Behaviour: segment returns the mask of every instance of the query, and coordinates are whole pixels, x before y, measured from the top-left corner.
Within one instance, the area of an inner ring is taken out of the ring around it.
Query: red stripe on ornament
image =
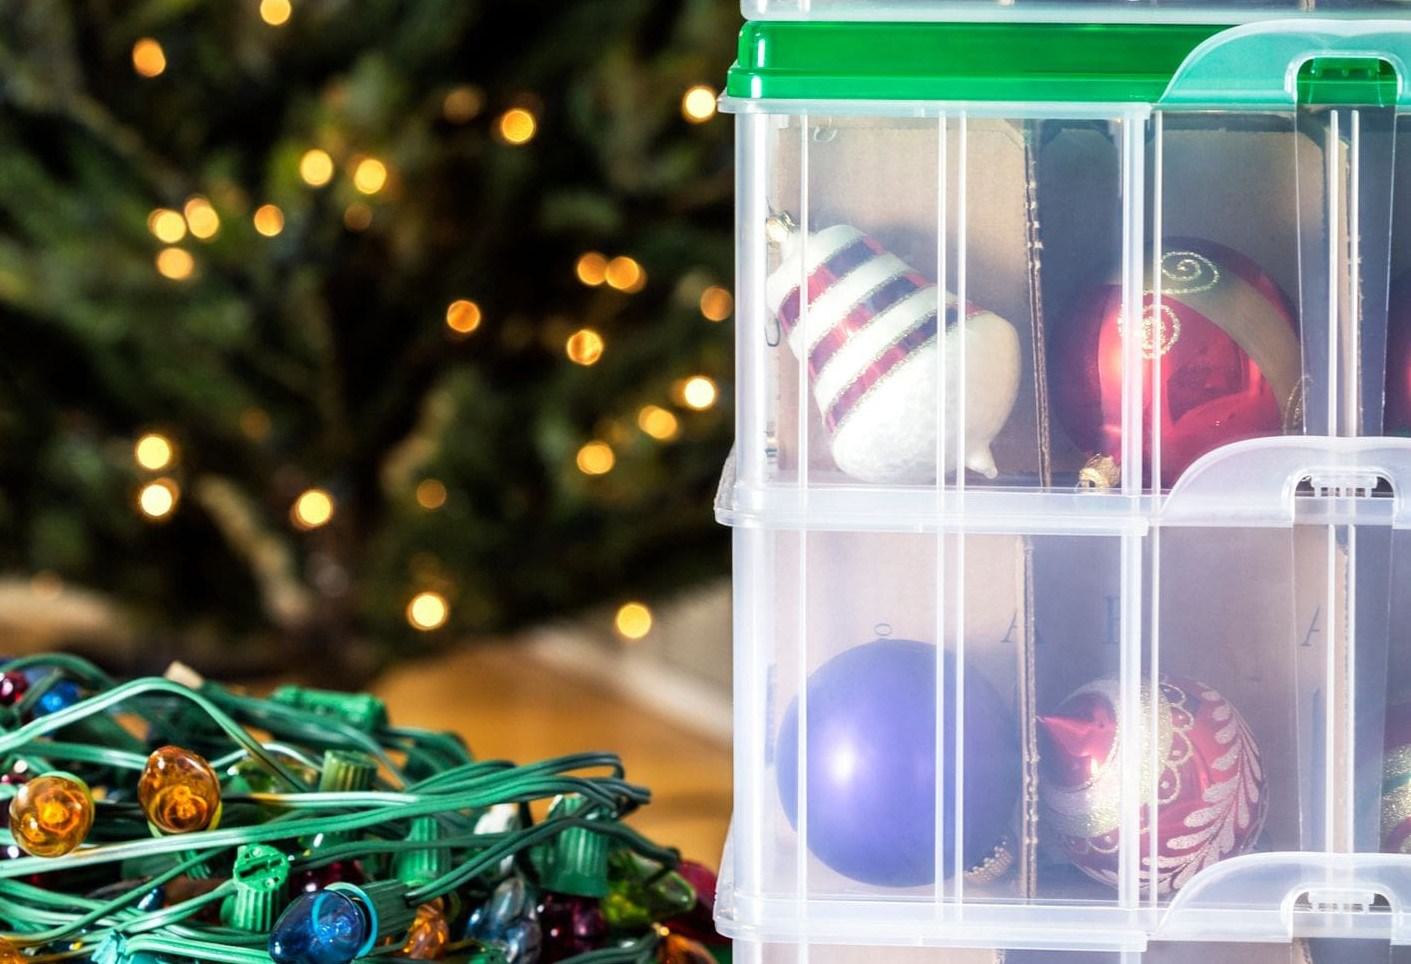
[[[809,371],[815,378],[838,351],[858,334],[868,328],[876,318],[928,286],[925,278],[913,271],[889,280],[853,307],[843,319],[829,329],[811,351],[809,359]]]
[[[829,432],[834,432],[852,413],[858,404],[869,392],[895,369],[910,358],[922,347],[936,336],[937,317],[934,311],[916,326],[907,332],[881,353],[871,364],[864,368],[839,396],[824,415],[824,422]]]
[[[883,247],[870,237],[862,236],[843,247],[814,269],[807,279],[809,306],[813,306],[814,302],[840,279],[866,262],[884,253]],[[800,312],[800,296],[799,287],[795,285],[787,294],[778,313],[780,322],[786,334],[791,333],[798,320]]]

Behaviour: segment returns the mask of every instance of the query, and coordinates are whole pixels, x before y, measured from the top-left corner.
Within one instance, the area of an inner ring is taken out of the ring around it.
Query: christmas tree
[[[82,586],[114,599],[137,632],[184,652],[234,654],[247,663],[318,655],[331,668],[368,646],[383,654],[631,599],[651,599],[727,568],[726,539],[708,508],[730,436],[731,135],[712,98],[732,54],[739,7],[731,0],[358,0],[151,0],[125,4],[0,2],[0,571],[25,574],[37,589]]]

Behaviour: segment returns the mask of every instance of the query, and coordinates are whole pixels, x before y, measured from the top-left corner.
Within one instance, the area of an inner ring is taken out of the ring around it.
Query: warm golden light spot
[[[447,309],[445,319],[447,326],[454,332],[461,335],[467,335],[475,331],[481,325],[482,315],[479,306],[473,301],[466,299],[459,299],[452,302]]]
[[[679,430],[679,422],[676,416],[668,410],[656,405],[649,404],[641,408],[638,413],[637,422],[640,429],[646,434],[657,440],[666,441],[675,437]]]
[[[306,530],[318,528],[328,523],[334,515],[335,505],[331,495],[324,489],[312,488],[303,492],[296,500],[291,509],[291,518],[295,525]]]
[[[699,124],[708,121],[715,115],[717,110],[716,91],[708,85],[694,85],[684,93],[681,103],[681,111],[686,120],[692,123]]]
[[[194,196],[185,203],[184,214],[191,234],[199,239],[206,240],[212,238],[219,230],[220,220],[216,211],[206,198],[199,196]]]
[[[354,202],[345,209],[343,221],[346,227],[353,231],[362,231],[370,226],[373,216],[372,207],[362,202]]]
[[[596,363],[602,356],[605,346],[604,340],[598,332],[590,328],[584,328],[575,332],[568,338],[565,346],[568,358],[575,363],[584,366],[590,366]]]
[[[289,20],[292,14],[292,6],[289,0],[261,0],[259,11],[261,19],[270,26],[282,26]]]
[[[579,281],[588,286],[600,286],[606,281],[606,270],[608,262],[605,256],[595,251],[591,251],[584,254],[577,260],[575,268],[576,275]]]
[[[498,130],[504,141],[515,146],[522,145],[530,141],[535,135],[537,128],[537,121],[533,113],[523,108],[512,108],[501,115],[498,121]]]
[[[690,408],[697,410],[709,409],[715,402],[717,398],[717,388],[715,384],[708,376],[698,375],[687,378],[681,387],[680,396],[683,403]]]
[[[264,237],[275,237],[283,231],[285,223],[284,214],[276,204],[268,203],[262,205],[255,210],[252,219],[256,231]]]
[[[334,171],[334,165],[331,156],[322,149],[315,148],[307,151],[302,155],[299,165],[299,172],[302,179],[311,186],[318,187],[326,185],[332,178]]]
[[[157,520],[165,518],[175,510],[180,496],[180,489],[173,479],[160,478],[142,487],[139,492],[137,501],[139,510],[150,519]]]
[[[155,209],[148,217],[148,227],[152,234],[165,244],[174,244],[180,241],[185,237],[187,230],[186,222],[181,213],[170,209]]]
[[[605,474],[611,470],[615,463],[615,456],[611,447],[605,442],[596,440],[587,443],[579,449],[576,458],[576,462],[580,471],[587,475],[596,476]]]
[[[652,628],[653,620],[651,611],[645,604],[638,602],[628,602],[618,608],[614,621],[616,630],[624,639],[632,641],[639,640],[646,636]]]
[[[468,84],[451,89],[444,97],[442,108],[444,117],[452,123],[463,124],[468,122],[481,112],[484,102],[484,95],[480,89]]]
[[[170,439],[158,433],[147,433],[138,438],[134,445],[133,453],[136,463],[142,468],[149,471],[158,471],[167,467],[174,459],[174,449]]]
[[[421,631],[432,631],[443,627],[449,618],[449,604],[443,595],[434,591],[422,591],[411,598],[406,609],[406,617],[409,624],[414,628]]]
[[[357,163],[353,173],[353,182],[357,190],[364,194],[370,195],[378,193],[386,184],[388,177],[388,171],[384,163],[374,158],[364,158]]]
[[[418,484],[415,494],[416,500],[421,507],[428,510],[435,510],[441,508],[447,501],[448,493],[445,485],[439,480],[429,477]]]
[[[733,312],[733,297],[728,289],[716,285],[711,285],[702,292],[699,303],[701,314],[710,322],[720,322],[729,318]]]
[[[624,291],[639,291],[645,279],[645,274],[639,263],[633,258],[626,256],[617,256],[610,260],[605,267],[604,277],[608,285],[616,289]]]
[[[186,250],[176,247],[168,247],[161,250],[157,255],[155,260],[156,268],[162,276],[172,280],[185,280],[191,276],[195,267],[194,259]]]
[[[144,37],[135,42],[132,49],[132,61],[134,69],[140,76],[150,78],[158,76],[166,70],[167,62],[163,48],[157,40],[149,37]]]

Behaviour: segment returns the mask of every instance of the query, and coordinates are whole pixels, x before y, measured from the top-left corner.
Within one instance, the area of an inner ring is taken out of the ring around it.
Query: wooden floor
[[[653,801],[630,821],[655,841],[679,847],[683,854],[714,867],[718,865],[730,812],[731,758],[728,746],[672,724],[605,689],[532,661],[521,647],[488,644],[473,647],[427,662],[401,665],[378,681],[373,690],[387,701],[393,720],[401,724],[455,730],[464,735],[477,757],[511,759],[521,763],[585,749],[616,751],[625,763],[628,778],[653,790]]]

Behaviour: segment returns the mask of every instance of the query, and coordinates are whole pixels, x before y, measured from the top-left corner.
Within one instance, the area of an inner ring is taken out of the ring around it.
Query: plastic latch
[[[1383,480],[1379,473],[1370,471],[1339,470],[1337,471],[1314,471],[1309,474],[1308,481],[1314,494],[1323,498],[1361,497],[1371,495]]]
[[[1319,56],[1305,61],[1298,71],[1296,85],[1298,104],[1306,106],[1325,105],[1350,105],[1383,107],[1396,105],[1398,93],[1397,73],[1391,63],[1378,57],[1357,57]]]
[[[1301,900],[1296,903],[1296,909],[1304,909],[1319,913],[1367,913],[1372,909],[1378,898],[1378,893],[1361,889],[1320,888],[1307,890]]]

